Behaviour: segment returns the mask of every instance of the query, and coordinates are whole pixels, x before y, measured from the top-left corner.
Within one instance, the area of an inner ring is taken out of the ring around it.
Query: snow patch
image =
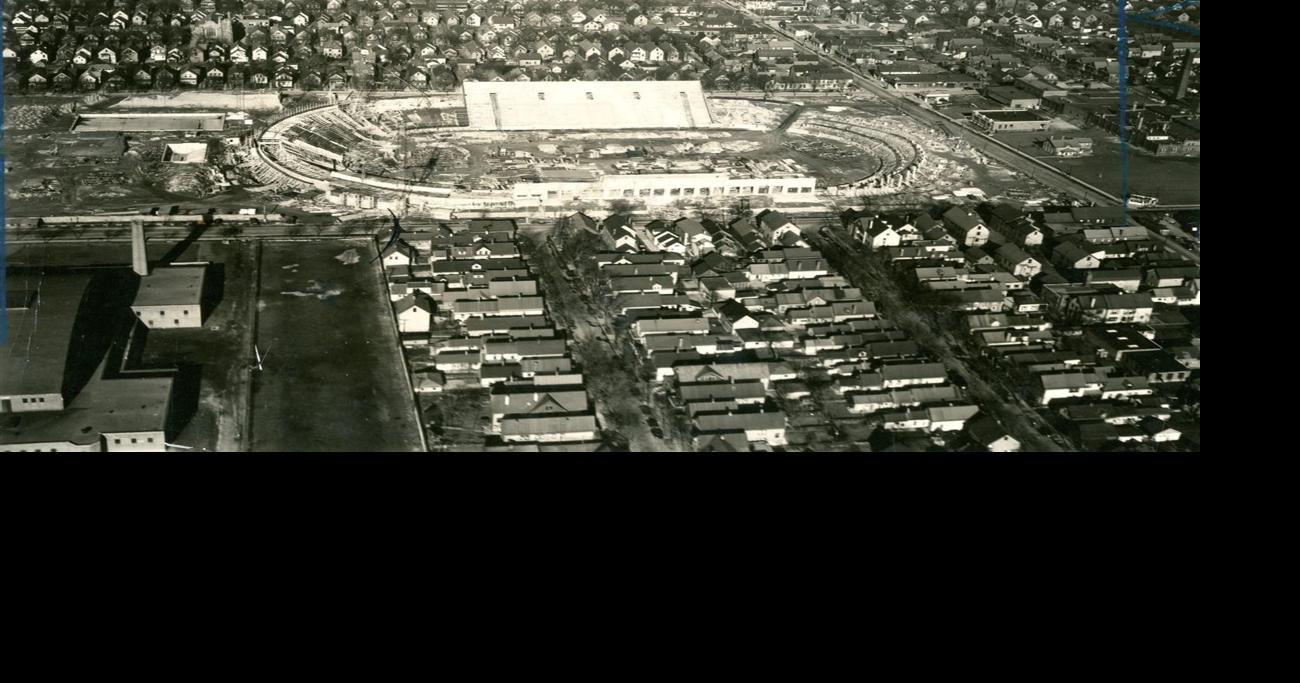
[[[300,297],[311,297],[320,300],[325,300],[342,294],[344,290],[337,288],[326,288],[318,282],[314,280],[309,280],[309,285],[302,291],[282,291],[281,295]]]

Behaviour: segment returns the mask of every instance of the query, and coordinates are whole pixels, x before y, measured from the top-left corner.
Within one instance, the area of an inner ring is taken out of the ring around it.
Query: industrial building
[[[91,298],[91,278],[83,274],[48,272],[35,276],[16,276],[11,272],[6,281],[6,306],[11,325],[7,345],[24,348],[24,353],[0,354],[0,413],[7,417],[0,425],[0,452],[75,452],[164,451],[168,416],[172,401],[173,378],[168,374],[134,374],[119,367],[121,359],[111,350],[86,342],[103,331],[97,327],[107,324]]]
[[[1050,119],[1034,112],[1022,109],[1008,109],[1004,110],[979,110],[971,112],[971,121],[978,128],[988,133],[1007,132],[1033,132],[1046,130]]]
[[[202,299],[205,265],[160,267],[141,278],[139,288],[131,308],[140,321],[150,328],[201,328],[203,318]]]

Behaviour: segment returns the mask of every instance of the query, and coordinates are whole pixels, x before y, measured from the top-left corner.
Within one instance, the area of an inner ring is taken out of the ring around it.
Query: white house
[[[430,328],[430,324],[434,308],[434,303],[428,295],[417,291],[402,298],[393,305],[400,333],[427,333]]]

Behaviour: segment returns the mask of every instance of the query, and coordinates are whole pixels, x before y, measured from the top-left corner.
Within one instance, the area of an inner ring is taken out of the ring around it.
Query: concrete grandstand
[[[628,129],[685,129],[711,126],[713,121],[699,81],[569,82],[471,82],[462,84],[471,128],[481,130],[545,130],[552,129],[605,130]]]

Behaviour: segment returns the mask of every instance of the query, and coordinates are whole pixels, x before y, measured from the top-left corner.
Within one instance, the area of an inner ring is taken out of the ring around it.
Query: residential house
[[[960,207],[953,207],[944,213],[942,217],[944,224],[950,233],[962,244],[969,247],[976,247],[986,244],[990,239],[990,231],[981,218],[975,213]]]

